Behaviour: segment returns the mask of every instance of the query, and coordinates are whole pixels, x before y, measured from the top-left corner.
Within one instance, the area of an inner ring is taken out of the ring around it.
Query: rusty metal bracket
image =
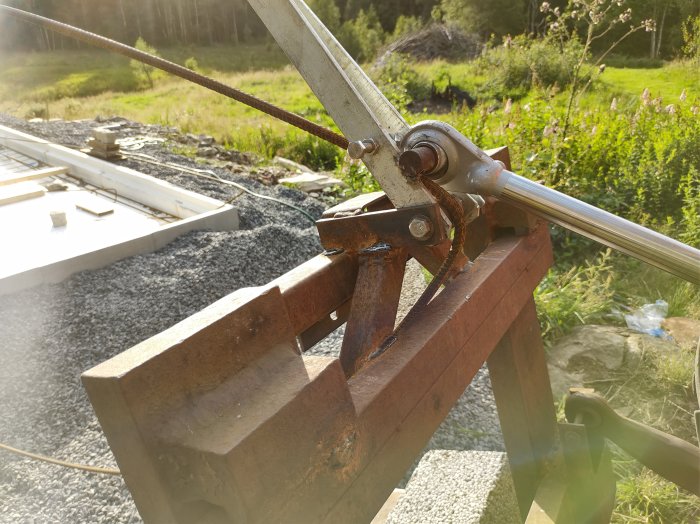
[[[349,251],[361,251],[379,243],[386,243],[394,248],[416,246],[433,246],[446,239],[446,232],[440,208],[437,204],[431,204],[404,208],[365,212],[358,211],[354,214],[349,215],[337,213],[334,218],[322,218],[316,223],[322,245],[326,250],[337,249],[343,249]],[[424,236],[414,236],[411,232],[411,224],[417,217],[430,224],[429,232]]]
[[[340,354],[340,362],[347,377],[354,375],[366,364],[369,355],[391,334],[394,329],[407,257],[406,249],[388,249],[381,250],[377,249],[363,252],[359,255],[359,271],[347,325]]]

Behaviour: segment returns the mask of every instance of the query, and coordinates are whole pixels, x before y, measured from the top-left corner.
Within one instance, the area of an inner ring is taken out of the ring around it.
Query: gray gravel
[[[497,452],[473,451],[441,451],[428,452],[415,471],[408,486],[387,520],[387,524],[517,524],[522,523],[506,454]]]
[[[240,210],[242,230],[234,232],[191,232],[157,252],[126,259],[99,270],[79,273],[60,284],[40,286],[0,298],[0,442],[62,459],[110,467],[116,465],[78,378],[83,371],[174,324],[240,287],[262,285],[322,251],[315,230],[302,214],[281,205],[241,195],[234,202]],[[36,462],[0,451],[0,523],[118,523],[141,522],[121,478],[86,473]],[[429,449],[503,449],[487,374],[482,371],[430,443]],[[32,124],[0,114],[0,123],[61,143],[82,148],[90,128],[100,124],[90,121],[74,123],[58,122]],[[215,198],[227,200],[240,194],[235,189],[134,160],[123,161],[125,165]],[[256,191],[281,198],[319,217],[324,205],[297,191],[278,186],[267,187],[229,169],[217,168],[216,173]],[[163,160],[202,168],[191,159],[178,156],[159,145],[149,145],[139,151]],[[171,134],[173,129],[124,122],[121,134]],[[325,352],[338,351],[342,328],[314,351]],[[406,280],[413,283],[414,293],[419,293],[423,275],[414,272]]]

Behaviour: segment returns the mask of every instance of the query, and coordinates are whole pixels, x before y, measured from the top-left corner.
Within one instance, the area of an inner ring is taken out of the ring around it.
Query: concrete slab
[[[8,200],[0,209],[0,248],[10,256],[0,257],[0,294],[12,293],[38,284],[59,282],[75,272],[102,267],[123,258],[156,250],[183,234],[196,229],[229,230],[238,229],[238,212],[232,206],[154,178],[86,155],[82,153],[0,126],[0,178],[7,181],[0,190],[16,193],[27,184],[33,184],[40,192],[41,198]]]

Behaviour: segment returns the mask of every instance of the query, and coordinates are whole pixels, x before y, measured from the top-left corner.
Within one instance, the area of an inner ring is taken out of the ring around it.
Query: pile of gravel
[[[322,251],[314,228],[306,217],[294,209],[242,194],[236,189],[131,158],[122,162],[129,167],[223,201],[233,199],[241,214],[241,230],[232,232],[189,232],[157,252],[128,258],[101,269],[79,273],[59,284],[39,286],[0,299],[0,443],[66,460],[109,467],[116,465],[78,377],[82,372],[167,328],[241,287],[262,285]],[[82,472],[29,460],[0,450],[0,523],[66,522],[113,523],[142,522],[121,478]],[[429,447],[453,449],[503,449],[488,378],[482,372],[447,419]],[[63,144],[82,148],[91,128],[104,123],[91,121],[28,123],[0,114],[0,123]],[[314,216],[319,216],[324,206],[303,193],[280,186],[268,187],[233,171],[250,172],[253,167],[227,166],[213,169],[219,176],[239,183],[252,190],[290,202]],[[193,160],[171,153],[164,145],[150,144],[138,151],[164,162],[169,161],[200,168]],[[123,121],[120,131],[125,136],[173,134],[171,129]],[[313,351],[324,353],[337,351],[342,334],[341,329]],[[415,272],[408,280],[419,293],[422,276]]]

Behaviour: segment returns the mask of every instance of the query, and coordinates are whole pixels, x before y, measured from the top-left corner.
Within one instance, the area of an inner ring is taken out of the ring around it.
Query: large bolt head
[[[432,222],[425,216],[420,215],[413,217],[409,225],[409,232],[415,239],[423,241],[428,239],[432,236],[433,230]]]
[[[377,145],[375,141],[371,139],[365,139],[367,140],[354,141],[349,143],[347,151],[349,155],[352,159],[362,159],[365,155],[373,153],[377,149]]]

